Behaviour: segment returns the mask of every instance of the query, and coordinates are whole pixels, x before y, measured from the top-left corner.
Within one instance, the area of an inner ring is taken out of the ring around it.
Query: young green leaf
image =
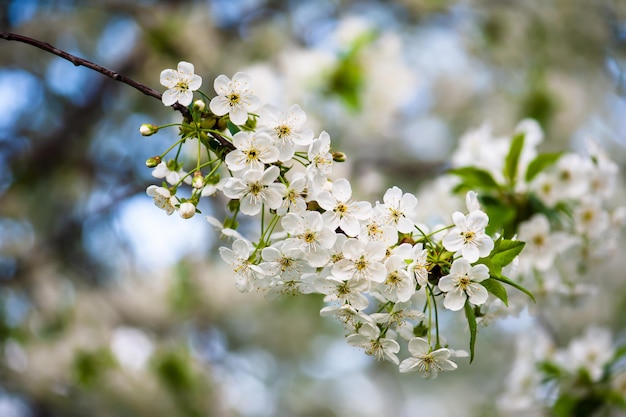
[[[477,326],[475,314],[473,308],[467,299],[464,308],[470,332],[470,346],[469,344],[470,352],[470,364],[473,360],[475,351],[475,345],[477,329]]]
[[[500,188],[498,184],[489,172],[475,167],[467,166],[469,167],[464,167],[452,169],[448,172],[460,177],[465,185],[470,188],[487,189],[495,189]]]
[[[493,277],[498,281],[503,282],[515,288],[529,296],[536,304],[536,300],[531,292],[519,284],[504,276]]]
[[[493,278],[488,278],[490,279],[485,280],[480,283],[482,285],[486,288],[488,292],[492,294],[504,302],[505,305],[508,306],[508,298],[506,290],[497,280]]]
[[[510,184],[513,185],[515,181],[518,169],[519,160],[524,143],[525,137],[525,133],[518,133],[513,139],[510,146],[508,155],[506,156],[504,170],[503,174]]]
[[[495,242],[494,248],[491,252],[489,257],[496,266],[503,267],[511,263],[515,258],[522,250],[526,242],[504,239],[499,239]]]
[[[530,182],[542,171],[548,167],[554,164],[561,156],[562,152],[556,153],[546,153],[540,154],[529,164],[526,172],[525,177],[526,182]]]

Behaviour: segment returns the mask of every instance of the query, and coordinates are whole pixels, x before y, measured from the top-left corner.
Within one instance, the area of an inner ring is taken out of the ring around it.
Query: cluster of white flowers
[[[584,282],[584,268],[588,268],[592,261],[602,259],[615,252],[619,236],[626,221],[626,207],[612,207],[618,180],[618,165],[594,142],[588,139],[583,155],[572,151],[552,154],[539,154],[537,148],[543,140],[543,131],[534,120],[523,120],[511,136],[495,137],[487,124],[467,133],[460,140],[458,148],[452,157],[455,175],[450,175],[446,182],[439,180],[438,185],[452,194],[453,189],[464,186],[480,177],[483,182],[479,188],[487,213],[500,213],[504,220],[500,222],[492,214],[490,222],[504,228],[526,244],[514,266],[507,271],[507,276],[514,278],[536,294],[544,296],[558,295],[570,297],[593,293],[593,283]],[[517,152],[518,158],[515,166],[505,166],[507,159],[513,152],[514,142],[520,137],[524,137]],[[465,169],[472,167],[470,174],[475,176],[472,180]],[[483,309],[487,313],[491,306],[488,302]],[[566,259],[578,259],[577,263]]]
[[[596,326],[590,326],[581,335],[572,339],[568,345],[562,348],[557,348],[549,335],[537,330],[521,334],[518,339],[517,356],[502,394],[498,399],[497,406],[502,415],[535,415],[539,416],[558,415],[573,415],[574,411],[586,406],[588,410],[597,411],[603,407],[609,408],[614,404],[620,404],[626,396],[624,381],[626,375],[623,365],[624,351],[616,348],[611,331],[607,328]],[[596,400],[604,397],[602,401]]]
[[[227,197],[231,215],[222,222],[208,217],[209,222],[220,224],[224,235],[235,237],[232,246],[218,249],[222,259],[232,267],[236,286],[241,292],[264,291],[270,299],[287,295],[321,293],[328,304],[321,311],[321,315],[335,317],[345,325],[348,343],[365,349],[366,354],[397,364],[401,372],[419,372],[425,377],[436,377],[439,372],[457,368],[449,357],[468,355],[462,351],[449,350],[439,325],[438,304],[451,311],[464,310],[475,337],[474,309],[488,301],[495,284],[485,287],[482,283],[497,278],[483,262],[493,251],[495,242],[485,231],[490,219],[481,209],[476,193],[469,191],[466,197],[467,212],[442,213],[450,224],[431,227],[417,222],[417,197],[394,186],[385,192],[381,201],[372,203],[355,199],[349,179],[332,177],[334,164],[346,158],[341,152],[333,152],[329,134],[322,131],[318,137],[305,127],[306,113],[296,104],[284,112],[271,105],[262,105],[253,92],[248,75],[238,72],[231,80],[223,74],[216,78],[214,87],[217,94],[208,104],[201,99],[189,106],[193,120],[186,119],[181,126],[181,139],[162,155],[150,159],[147,165],[155,167],[154,177],[167,179],[162,187],[150,186],[147,193],[154,197],[155,205],[170,214],[178,210],[184,219],[193,216],[200,198],[210,195]],[[185,173],[177,160],[162,162],[168,151],[188,140],[198,140],[198,146],[206,149],[208,161],[202,163],[199,154],[196,167]],[[182,63],[183,73],[166,69],[168,91],[163,96],[166,105],[176,93],[181,104],[189,104],[187,89],[181,88],[193,75],[192,64]],[[260,217],[261,236],[254,242],[236,232],[238,214]],[[192,198],[176,197],[178,186],[192,182]],[[400,343],[404,343],[411,356],[399,362]],[[144,124],[142,134],[155,133],[159,128]],[[225,166],[228,178],[220,178],[219,168]]]

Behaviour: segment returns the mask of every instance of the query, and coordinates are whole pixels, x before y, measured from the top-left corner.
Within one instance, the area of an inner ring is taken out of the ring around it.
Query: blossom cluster
[[[317,136],[305,126],[307,114],[296,104],[283,111],[269,104],[263,105],[253,92],[249,76],[239,72],[231,78],[221,74],[214,81],[215,96],[192,101],[188,95],[202,84],[190,63],[181,62],[178,70],[162,71],[162,84],[168,88],[163,97],[164,105],[171,105],[173,99],[188,107],[191,117],[186,117],[180,125],[180,139],[161,155],[148,159],[147,165],[154,168],[153,175],[165,180],[161,186],[151,185],[147,191],[157,206],[170,214],[177,210],[183,219],[194,216],[201,197],[225,198],[230,215],[222,221],[206,218],[234,240],[231,246],[219,248],[220,257],[232,267],[235,285],[240,292],[263,291],[271,299],[287,295],[321,293],[326,303],[319,314],[337,318],[346,327],[347,344],[363,348],[366,354],[398,365],[400,372],[418,372],[428,378],[458,367],[450,358],[469,354],[448,346],[440,321],[441,310],[463,311],[470,330],[470,355],[473,359],[476,334],[476,312],[490,299],[499,299],[507,304],[507,293],[502,283],[526,291],[501,273],[514,259],[525,244],[499,236],[495,239],[486,231],[491,219],[481,207],[476,191],[467,190],[465,209],[442,214],[445,223],[431,225],[419,221],[418,197],[395,186],[388,188],[380,200],[373,203],[356,199],[349,179],[332,177],[335,164],[344,160],[346,156],[333,150],[329,133],[323,131]],[[178,156],[165,162],[167,153],[189,141],[197,141],[196,166],[186,171]],[[237,230],[239,215],[256,217],[261,229],[257,239],[244,238]],[[162,127],[143,125],[140,130],[145,136],[155,133]],[[179,187],[191,185],[191,197],[179,197]],[[400,361],[401,343],[410,356]]]

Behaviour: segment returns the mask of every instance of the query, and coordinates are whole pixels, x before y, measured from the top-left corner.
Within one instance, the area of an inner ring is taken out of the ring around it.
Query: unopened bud
[[[333,161],[338,162],[344,162],[346,161],[346,157],[345,153],[341,152],[333,152],[332,155]]]
[[[161,160],[161,158],[160,156],[157,156],[147,159],[145,163],[148,168],[153,168],[160,164]]]
[[[141,134],[144,136],[150,136],[158,132],[159,128],[158,126],[151,124],[142,124],[139,129]]]
[[[193,102],[193,108],[198,111],[202,111],[205,109],[206,105],[204,101],[202,100],[197,100]]]
[[[204,179],[200,171],[195,171],[194,174],[192,182],[192,186],[197,189],[202,189],[204,186]]]
[[[179,209],[179,213],[182,218],[187,219],[191,218],[195,215],[196,209],[195,205],[193,203],[187,202],[183,202],[185,203],[181,203]]]

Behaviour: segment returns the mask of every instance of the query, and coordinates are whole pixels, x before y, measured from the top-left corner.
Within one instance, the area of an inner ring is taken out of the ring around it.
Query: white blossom
[[[447,348],[442,348],[432,351],[428,342],[422,338],[412,338],[408,344],[408,348],[412,356],[401,362],[399,366],[399,372],[404,373],[419,372],[425,379],[436,378],[441,371],[451,371],[457,368],[457,364],[449,360],[450,352]]]
[[[446,250],[459,253],[470,262],[475,262],[481,257],[485,257],[489,255],[494,246],[493,240],[485,233],[485,229],[489,221],[487,214],[479,210],[475,210],[470,212],[467,216],[460,212],[454,212],[452,217],[455,227],[450,230],[448,234],[444,237],[442,242]]]
[[[146,191],[147,195],[153,197],[155,206],[166,211],[167,214],[170,215],[176,210],[176,205],[178,204],[178,200],[168,189],[163,187],[159,187],[155,185],[150,185]]]
[[[263,170],[266,164],[272,163],[278,161],[278,149],[272,145],[271,139],[267,134],[261,133],[252,133],[244,131],[239,131],[233,137],[232,144],[236,147],[225,156],[225,161],[231,171],[238,171],[246,169],[252,169]]]
[[[271,105],[266,105],[261,108],[258,123],[259,129],[268,132],[279,151],[278,159],[283,162],[289,161],[294,155],[296,145],[303,146],[309,146],[313,139],[313,130],[303,127],[306,120],[306,113],[297,105],[291,106],[287,112],[282,112],[277,108]]]
[[[184,106],[188,106],[193,101],[193,91],[198,90],[202,83],[202,78],[198,75],[194,74],[194,68],[193,64],[184,61],[178,62],[177,70],[169,69],[163,70],[160,75],[160,83],[167,88],[162,97],[163,105],[170,106],[177,102]]]
[[[364,323],[359,329],[357,334],[348,335],[347,343],[353,346],[364,348],[367,355],[373,356],[380,360],[387,360],[397,365],[399,364],[399,360],[396,354],[399,352],[400,348],[399,344],[394,340],[380,337],[380,329],[376,325],[369,323]]]
[[[481,282],[489,278],[489,270],[487,266],[482,264],[471,266],[469,261],[464,258],[458,258],[452,264],[449,274],[442,277],[439,281],[438,286],[441,291],[445,292],[444,307],[454,311],[457,311],[463,308],[467,298],[473,305],[480,305],[485,303],[488,298],[488,292]]]
[[[284,184],[274,182],[278,177],[280,173],[278,166],[272,166],[264,171],[251,169],[243,173],[242,178],[233,177],[229,178],[224,185],[223,191],[226,196],[233,199],[240,199],[240,208],[242,213],[248,215],[252,216],[260,213],[263,204],[272,209],[278,208],[281,204],[285,188]]]
[[[339,227],[349,236],[354,237],[360,232],[360,225],[359,220],[365,220],[371,215],[371,204],[365,201],[359,202],[351,200],[352,192],[351,186],[347,179],[342,178],[333,182],[332,192],[323,192],[318,195],[317,200],[318,204],[326,211],[323,215],[329,226],[334,228]]]
[[[237,125],[245,124],[248,118],[248,113],[256,110],[260,105],[260,100],[254,95],[250,85],[250,78],[246,73],[238,72],[233,76],[232,80],[223,74],[217,77],[214,82],[214,88],[218,95],[210,101],[209,106],[211,110],[215,115],[220,116],[228,114],[231,122]]]
[[[233,242],[232,249],[225,247],[220,247],[219,252],[222,259],[233,268],[235,275],[235,285],[238,290],[242,292],[249,292],[256,288],[259,280],[263,278],[266,273],[259,266],[252,263],[249,258],[253,250],[252,246],[247,240],[239,239]]]

